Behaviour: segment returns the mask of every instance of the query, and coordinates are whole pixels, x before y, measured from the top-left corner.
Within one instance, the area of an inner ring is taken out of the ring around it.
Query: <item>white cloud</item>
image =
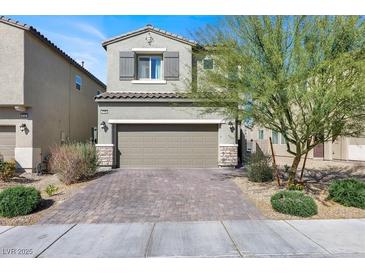
[[[79,36],[73,36],[51,31],[44,31],[43,33],[49,38],[52,40],[55,40],[59,42],[66,43],[70,45],[77,46],[92,47],[90,46],[101,47],[101,43],[97,41],[86,38],[83,38]]]
[[[106,37],[100,30],[95,27],[91,25],[79,22],[75,23],[73,23],[74,26],[80,30],[84,32],[92,35],[99,38],[99,39],[104,40],[106,39]]]
[[[42,30],[45,35],[65,52],[74,59],[80,64],[83,60],[86,68],[97,77],[101,80],[105,82],[106,78],[106,54],[104,50],[101,45],[101,43],[98,38],[92,37],[88,38],[72,35],[52,31]]]

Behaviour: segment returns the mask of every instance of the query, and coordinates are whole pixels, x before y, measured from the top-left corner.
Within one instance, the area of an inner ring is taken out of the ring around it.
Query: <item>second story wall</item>
[[[147,32],[107,45],[107,76],[107,91],[123,91],[168,92],[185,91],[188,83],[192,80],[192,46],[184,43],[164,36],[153,32]],[[149,81],[151,82],[142,81],[138,82],[138,56],[148,56],[150,55],[157,55],[161,56],[161,79],[160,83]],[[175,59],[176,57],[176,53],[178,53],[178,79],[171,80],[165,78],[164,67],[164,52],[159,52],[151,53],[147,51],[152,48],[159,49],[166,49],[166,52],[171,52]],[[129,53],[134,59],[134,75],[133,79],[121,79],[120,74],[120,63],[121,53]],[[143,49],[145,48],[147,52],[135,51],[135,49]],[[152,37],[152,42],[149,45],[147,37]]]
[[[24,30],[10,26],[6,24],[0,23],[0,95],[0,105],[24,105],[24,34]]]
[[[62,56],[54,49],[30,33],[26,33],[25,38],[25,100],[32,109],[33,114],[34,142],[33,146],[41,149],[44,157],[48,152],[49,147],[67,139],[82,141],[88,141],[91,136],[91,128],[96,126],[97,119],[96,104],[94,100],[97,91],[104,92],[104,88],[88,77],[83,71],[72,64]],[[75,76],[81,77],[81,85],[80,89],[76,89]]]

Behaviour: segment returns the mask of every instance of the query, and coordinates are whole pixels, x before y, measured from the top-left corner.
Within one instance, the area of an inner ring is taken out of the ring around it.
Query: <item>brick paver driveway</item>
[[[97,179],[85,188],[53,210],[41,223],[111,223],[134,222],[183,221],[214,220],[252,219],[261,219],[261,215],[256,208],[245,199],[239,189],[231,179],[235,171],[216,169],[119,169]]]

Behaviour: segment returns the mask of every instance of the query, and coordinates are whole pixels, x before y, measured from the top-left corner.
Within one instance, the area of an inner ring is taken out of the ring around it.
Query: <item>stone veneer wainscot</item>
[[[114,162],[113,160],[114,150],[114,145],[112,144],[97,144],[96,146],[96,150],[98,155],[99,161],[99,166],[106,167],[112,167]]]
[[[219,166],[223,167],[228,166],[233,166],[237,165],[237,154],[238,146],[234,144],[220,144],[219,147]]]

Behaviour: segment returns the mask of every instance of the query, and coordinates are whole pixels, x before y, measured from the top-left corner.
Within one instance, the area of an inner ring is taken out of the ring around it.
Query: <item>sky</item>
[[[34,27],[70,56],[78,62],[84,61],[87,69],[106,84],[106,53],[100,44],[106,39],[143,27],[147,24],[151,24],[155,27],[192,39],[196,30],[208,24],[215,24],[222,18],[219,16],[156,16],[149,15],[147,16],[7,16],[13,19]]]

